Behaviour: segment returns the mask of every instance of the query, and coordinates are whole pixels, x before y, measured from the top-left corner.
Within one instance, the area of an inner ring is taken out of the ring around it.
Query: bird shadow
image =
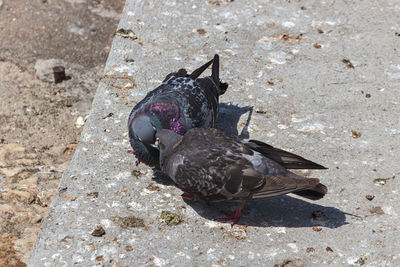
[[[247,201],[243,210],[248,215],[243,215],[236,224],[240,225],[260,227],[268,227],[272,226],[279,227],[287,227],[291,228],[320,226],[330,228],[337,228],[347,224],[345,215],[358,216],[346,213],[334,207],[328,207],[312,203],[296,198],[285,195],[283,196],[275,197],[262,200]],[[216,221],[218,218],[225,217],[225,212],[234,212],[237,206],[236,202],[216,202],[204,204],[200,201],[183,199],[189,205],[201,216],[209,220]],[[231,223],[229,220],[227,223]]]
[[[168,186],[174,186],[175,184],[171,178],[168,175],[161,171],[161,169],[157,168],[153,168],[153,175],[152,180],[157,183]]]
[[[238,105],[234,105],[230,103],[229,104],[225,103],[221,103],[219,106],[219,111],[216,123],[215,128],[231,134],[237,135],[242,138],[249,138],[249,134],[248,129],[253,111],[253,107],[249,106],[239,107]],[[238,128],[238,124],[241,117],[244,113],[248,113],[248,117],[244,126],[240,134],[239,135]]]

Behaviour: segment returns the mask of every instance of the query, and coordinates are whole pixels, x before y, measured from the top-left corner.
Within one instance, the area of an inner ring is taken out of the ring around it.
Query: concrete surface
[[[280,3],[276,1],[134,1],[128,0],[113,43],[102,82],[99,86],[77,150],[69,169],[65,172],[59,188],[59,192],[43,225],[31,256],[30,266],[224,266],[302,266],[341,265],[396,266],[400,264],[399,199],[400,124],[399,111],[400,58],[397,50],[400,42],[399,5],[395,0],[377,3],[338,1],[333,2],[295,1]],[[273,145],[289,150],[329,167],[327,171],[310,171],[302,174],[320,178],[329,188],[329,194],[321,201],[311,202],[289,196],[248,203],[244,209],[248,212],[233,229],[229,224],[214,221],[227,210],[234,209],[234,204],[221,203],[204,206],[198,202],[182,201],[180,190],[172,186],[165,177],[143,165],[135,166],[128,141],[126,123],[131,108],[152,89],[170,72],[182,67],[192,70],[212,57],[215,52],[221,54],[221,77],[231,85],[223,98],[218,128],[265,141]],[[163,210],[175,213],[183,220],[179,225],[169,225],[159,218]]]

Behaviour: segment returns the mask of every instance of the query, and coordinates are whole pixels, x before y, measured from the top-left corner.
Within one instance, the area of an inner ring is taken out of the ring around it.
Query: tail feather
[[[300,193],[300,194],[304,191],[313,191],[321,185],[322,187],[320,193],[324,192],[323,188],[325,188],[325,194],[327,190],[325,186],[319,183],[320,182],[318,178],[304,178],[302,179],[296,178],[280,177],[270,176],[265,176],[265,182],[263,186],[257,191],[253,193],[252,198],[255,199],[259,199],[271,197],[295,192],[296,194]],[[305,196],[312,196],[310,194]]]
[[[220,86],[219,73],[219,55],[217,54],[216,53],[213,60],[214,60],[212,67],[212,76],[213,80],[218,87]]]
[[[313,200],[317,200],[323,198],[324,196],[328,191],[327,187],[324,185],[320,183],[314,187],[310,189],[297,191],[293,192],[295,194],[308,199]]]
[[[189,78],[196,79],[212,64],[215,59],[216,58],[214,58],[197,69],[193,71],[190,75],[188,75]]]
[[[328,169],[321,165],[306,159],[302,157],[297,155],[272,146],[260,141],[256,140],[249,140],[246,144],[252,149],[275,161],[287,169]]]
[[[219,58],[218,54],[215,54],[213,61],[212,70],[212,74],[211,76],[214,82],[217,86],[219,89],[218,94],[221,95],[225,93],[228,87],[228,84],[226,83],[222,83],[219,78]]]

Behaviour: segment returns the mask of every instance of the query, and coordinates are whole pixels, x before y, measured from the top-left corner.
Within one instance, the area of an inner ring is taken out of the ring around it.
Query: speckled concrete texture
[[[369,266],[398,266],[400,262],[399,200],[400,160],[400,60],[398,48],[400,43],[399,1],[275,1],[134,1],[128,0],[114,40],[111,52],[77,151],[69,169],[64,175],[50,212],[44,223],[32,253],[30,266],[324,266],[362,265]],[[131,109],[150,90],[156,87],[168,73],[184,67],[191,71],[213,57],[218,52],[221,60],[221,77],[231,85],[222,99],[218,128],[247,137],[262,140],[278,147],[294,152],[328,167],[327,171],[305,171],[303,175],[320,178],[330,191],[321,201],[311,202],[291,195],[247,203],[245,209],[248,213],[234,227],[214,220],[235,207],[233,203],[212,203],[208,205],[182,199],[180,190],[171,185],[167,178],[143,165],[135,166],[135,158],[130,154],[126,123]]]

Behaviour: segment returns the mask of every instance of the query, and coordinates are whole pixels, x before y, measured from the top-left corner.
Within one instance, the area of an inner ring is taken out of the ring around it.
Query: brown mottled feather
[[[195,195],[204,200],[208,201],[260,199],[290,193],[294,193],[310,199],[317,199],[323,196],[327,191],[326,187],[320,183],[318,178],[305,178],[292,173],[275,161],[256,150],[250,145],[240,138],[215,129],[208,129],[197,128],[189,130],[183,137],[176,137],[176,133],[166,130],[158,131],[157,136],[160,140],[161,160],[161,167],[175,182],[181,188],[187,193]],[[286,152],[300,158],[299,156]]]

